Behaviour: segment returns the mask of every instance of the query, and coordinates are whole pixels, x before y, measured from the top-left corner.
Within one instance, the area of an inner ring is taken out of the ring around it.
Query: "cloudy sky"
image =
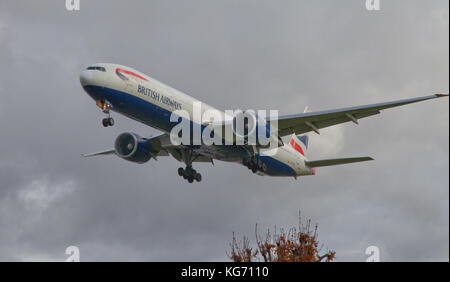
[[[132,131],[144,135],[158,134],[156,130],[115,114],[116,125],[105,129],[101,125],[102,114],[79,85],[79,72],[93,62],[112,62],[130,66],[218,108],[279,109],[281,114],[300,113],[306,105],[315,111],[426,95],[449,91],[449,2],[445,0],[421,1],[381,1],[381,11],[366,11],[364,0],[255,1],[121,1],[81,0],[81,11],[67,12],[62,0],[39,1],[2,0],[0,7],[0,261],[64,260],[66,247],[73,245],[80,247],[81,260],[200,261],[225,260],[233,230],[238,236],[247,235],[252,239],[256,222],[262,228],[296,226],[298,211],[319,224],[319,240],[327,247],[335,250],[339,261],[365,261],[365,248],[373,244],[380,248],[382,261],[449,260],[449,99],[434,100],[385,111],[380,115],[362,120],[359,126],[348,124],[323,130],[321,136],[311,135],[309,157],[313,159],[365,155],[375,157],[374,162],[318,169],[317,175],[297,180],[256,176],[241,166],[220,162],[195,166],[204,175],[201,183],[189,184],[177,175],[178,161],[166,157],[140,166],[114,157],[83,159],[79,154],[111,148],[115,137],[123,131]]]

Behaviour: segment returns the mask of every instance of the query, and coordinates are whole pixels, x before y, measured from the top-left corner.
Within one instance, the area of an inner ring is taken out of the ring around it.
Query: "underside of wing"
[[[156,159],[158,157],[171,155],[179,161],[183,161],[189,150],[185,146],[181,145],[178,146],[171,143],[169,135],[164,133],[153,137],[145,138],[153,148],[157,148],[156,152],[152,152],[152,157]],[[193,152],[191,158],[195,162],[212,162],[212,159],[197,152]],[[82,154],[83,157],[90,157],[106,155],[116,155],[115,149],[108,150],[87,154]]]
[[[192,162],[208,162],[213,163],[213,159],[211,157],[203,155],[200,153],[195,151],[191,151],[186,148],[182,146],[174,146],[167,148],[167,150],[177,161],[183,162],[187,155],[190,154],[192,155],[188,156],[191,158]]]

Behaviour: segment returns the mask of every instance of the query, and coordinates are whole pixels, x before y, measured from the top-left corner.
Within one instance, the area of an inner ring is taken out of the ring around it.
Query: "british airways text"
[[[155,91],[140,85],[138,85],[138,93],[149,97],[153,99],[169,106],[175,109],[176,110],[181,110],[182,108],[181,104],[170,98],[163,95],[161,95],[157,92]]]

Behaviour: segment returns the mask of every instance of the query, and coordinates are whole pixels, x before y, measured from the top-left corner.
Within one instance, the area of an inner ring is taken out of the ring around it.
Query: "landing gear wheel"
[[[184,176],[185,172],[185,170],[181,167],[179,168],[178,169],[178,175],[180,176]]]
[[[194,179],[193,176],[189,176],[188,178],[188,182],[191,183],[193,183]]]
[[[195,179],[197,182],[201,182],[202,178],[201,174],[200,173],[196,173],[195,178]]]
[[[261,159],[257,159],[257,167],[260,169],[262,169],[263,165],[263,163]]]
[[[189,176],[193,175],[194,171],[192,168],[193,167],[188,166],[187,168],[186,166],[185,173],[188,177]]]
[[[267,166],[264,162],[262,165],[262,171],[265,172],[267,171]]]
[[[114,123],[114,119],[110,117],[102,119],[102,124],[104,127],[113,126],[115,122]]]
[[[108,126],[113,126],[114,124],[115,123],[113,118],[109,117],[108,119],[107,117]]]
[[[255,155],[248,158],[243,158],[242,162],[244,166],[245,166],[254,173],[255,173],[258,171],[260,171],[265,172],[267,169],[267,165],[260,159],[256,156]]]

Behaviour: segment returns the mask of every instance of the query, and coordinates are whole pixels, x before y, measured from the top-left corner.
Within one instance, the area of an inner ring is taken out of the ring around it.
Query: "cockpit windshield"
[[[88,70],[96,70],[104,72],[106,72],[106,69],[104,67],[96,66],[91,66],[86,69]]]

